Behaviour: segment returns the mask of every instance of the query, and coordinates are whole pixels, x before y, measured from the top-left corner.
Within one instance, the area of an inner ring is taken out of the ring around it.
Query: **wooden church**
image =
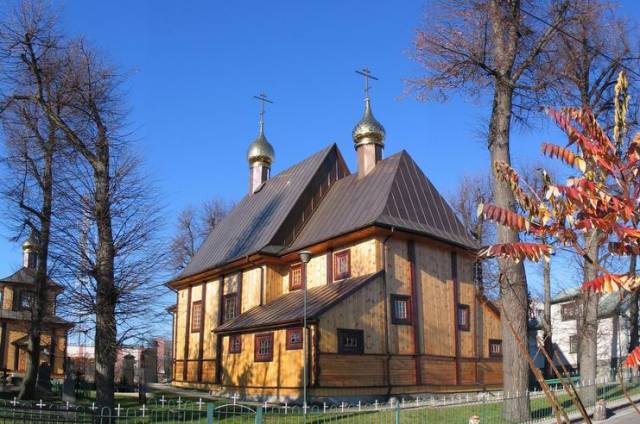
[[[309,398],[383,396],[429,392],[475,390],[502,385],[500,311],[477,291],[474,274],[477,245],[444,199],[405,150],[383,158],[385,130],[373,116],[367,92],[364,115],[352,132],[357,158],[357,171],[350,172],[336,144],[330,145],[276,175],[269,175],[275,151],[265,137],[263,117],[258,136],[248,149],[249,193],[214,229],[185,270],[168,284],[177,294],[173,325],[174,354],[173,381],[176,386],[207,389],[222,394],[265,399],[300,399],[305,383]]]

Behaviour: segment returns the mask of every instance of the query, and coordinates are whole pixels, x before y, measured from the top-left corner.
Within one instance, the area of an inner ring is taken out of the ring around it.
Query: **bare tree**
[[[82,40],[66,40],[52,27],[29,21],[38,31],[34,33],[19,25],[6,34],[5,43],[22,46],[24,60],[14,67],[4,69],[6,78],[13,79],[21,73],[28,75],[34,86],[30,89],[14,84],[8,84],[6,98],[8,102],[35,104],[42,115],[53,124],[60,135],[77,156],[76,165],[87,178],[78,180],[77,192],[84,196],[80,208],[87,212],[91,230],[87,239],[93,244],[88,278],[93,281],[95,321],[96,381],[96,404],[101,407],[114,407],[114,368],[116,356],[118,304],[126,290],[118,285],[118,281],[132,281],[143,274],[140,269],[126,265],[133,262],[119,262],[136,256],[134,247],[129,251],[121,241],[127,238],[118,232],[131,230],[130,223],[117,206],[119,200],[131,205],[136,194],[117,187],[122,180],[116,173],[128,168],[126,161],[116,162],[131,139],[125,129],[126,113],[123,103],[122,76]],[[47,102],[43,57],[38,53],[40,40],[51,40],[58,57],[57,61],[59,92],[64,93],[64,108],[58,108]],[[42,19],[44,15],[32,16],[35,21]],[[123,201],[116,196],[125,196]]]
[[[556,28],[564,24],[568,2],[549,1],[545,3],[514,0],[457,0],[429,3],[424,26],[417,33],[414,47],[415,57],[427,72],[424,77],[409,81],[419,98],[445,98],[450,90],[465,89],[473,95],[490,94],[492,103],[487,142],[492,167],[495,162],[511,163],[510,144],[510,130],[513,117],[525,123],[529,112],[538,109],[551,85],[546,72],[550,65],[547,54],[550,43],[557,34]],[[527,393],[529,368],[526,356],[518,348],[516,337],[525,339],[527,331],[528,292],[524,265],[507,259],[500,259],[503,348],[503,378],[505,391]],[[492,174],[496,206],[512,210],[515,200],[511,187],[501,179],[494,169]],[[529,419],[529,401],[523,397],[506,403],[504,410],[504,418],[515,421]],[[503,244],[519,242],[518,233],[500,225],[497,229],[497,242]],[[546,25],[527,14],[525,10],[533,10],[551,25]]]
[[[222,199],[217,198],[205,202],[197,209],[190,206],[182,210],[179,215],[175,234],[171,241],[169,264],[173,271],[179,271],[185,268],[193,257],[208,235],[232,208],[233,204]]]
[[[61,177],[63,165],[60,135],[54,122],[43,113],[34,99],[20,101],[3,95],[1,119],[5,137],[7,156],[3,162],[8,176],[4,181],[3,194],[10,206],[8,216],[15,234],[14,240],[19,240],[29,233],[37,246],[37,257],[34,276],[35,288],[31,304],[26,367],[18,398],[23,399],[34,399],[36,395],[36,384],[40,359],[41,336],[46,325],[45,319],[50,310],[48,306],[51,301],[48,283],[49,277],[49,256],[54,207],[54,186]],[[55,22],[49,13],[38,4],[24,3],[15,9],[11,18],[0,25],[0,54],[6,70],[3,75],[4,83],[26,93],[35,93],[47,107],[59,110],[63,108],[64,94],[59,89],[60,70],[54,30]]]

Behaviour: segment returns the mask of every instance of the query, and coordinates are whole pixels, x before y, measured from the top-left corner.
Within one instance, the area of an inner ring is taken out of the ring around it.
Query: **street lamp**
[[[303,289],[303,363],[303,411],[304,423],[306,423],[307,407],[307,295],[306,266],[310,260],[311,256],[311,252],[305,250],[298,253],[304,268]]]

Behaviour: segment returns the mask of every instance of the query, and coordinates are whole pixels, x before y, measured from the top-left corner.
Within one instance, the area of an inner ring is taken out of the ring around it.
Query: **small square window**
[[[286,346],[287,350],[297,350],[303,348],[303,330],[300,326],[295,328],[290,328],[286,330]]]
[[[242,349],[242,340],[240,335],[233,335],[229,337],[229,347],[228,349],[229,353],[240,353]]]
[[[494,339],[490,339],[489,342],[489,355],[492,357],[501,357],[502,355],[502,340]]]
[[[305,278],[304,265],[302,264],[298,264],[291,267],[289,273],[289,290],[295,290],[303,288]]]
[[[576,310],[577,312],[576,302],[572,302],[561,305],[561,317],[562,321],[565,321],[572,320],[576,319]]]
[[[392,314],[392,323],[398,325],[411,325],[411,300],[410,296],[391,294]]]
[[[574,353],[578,353],[579,340],[577,335],[571,335],[569,339],[569,353],[574,354]]]
[[[196,301],[192,303],[191,322],[191,332],[198,332],[201,330],[202,322],[202,301]]]
[[[458,314],[458,329],[462,331],[470,331],[470,309],[469,305],[463,304],[459,304],[457,312]]]
[[[226,322],[236,317],[237,315],[237,294],[235,293],[224,295],[223,300],[223,322]]]
[[[347,278],[350,278],[351,274],[350,267],[350,250],[345,250],[334,254],[334,268],[335,280],[339,280]]]
[[[254,362],[271,362],[273,359],[273,346],[274,340],[273,333],[255,334],[255,343]]]
[[[338,342],[338,352],[342,354],[364,354],[364,335],[362,330],[339,329],[337,330]]]

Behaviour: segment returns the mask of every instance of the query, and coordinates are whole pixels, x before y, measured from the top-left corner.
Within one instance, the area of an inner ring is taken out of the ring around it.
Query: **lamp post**
[[[303,411],[304,423],[306,423],[307,409],[307,294],[306,267],[311,257],[311,252],[305,250],[300,252],[299,255],[300,259],[303,264],[304,275],[303,282]]]

